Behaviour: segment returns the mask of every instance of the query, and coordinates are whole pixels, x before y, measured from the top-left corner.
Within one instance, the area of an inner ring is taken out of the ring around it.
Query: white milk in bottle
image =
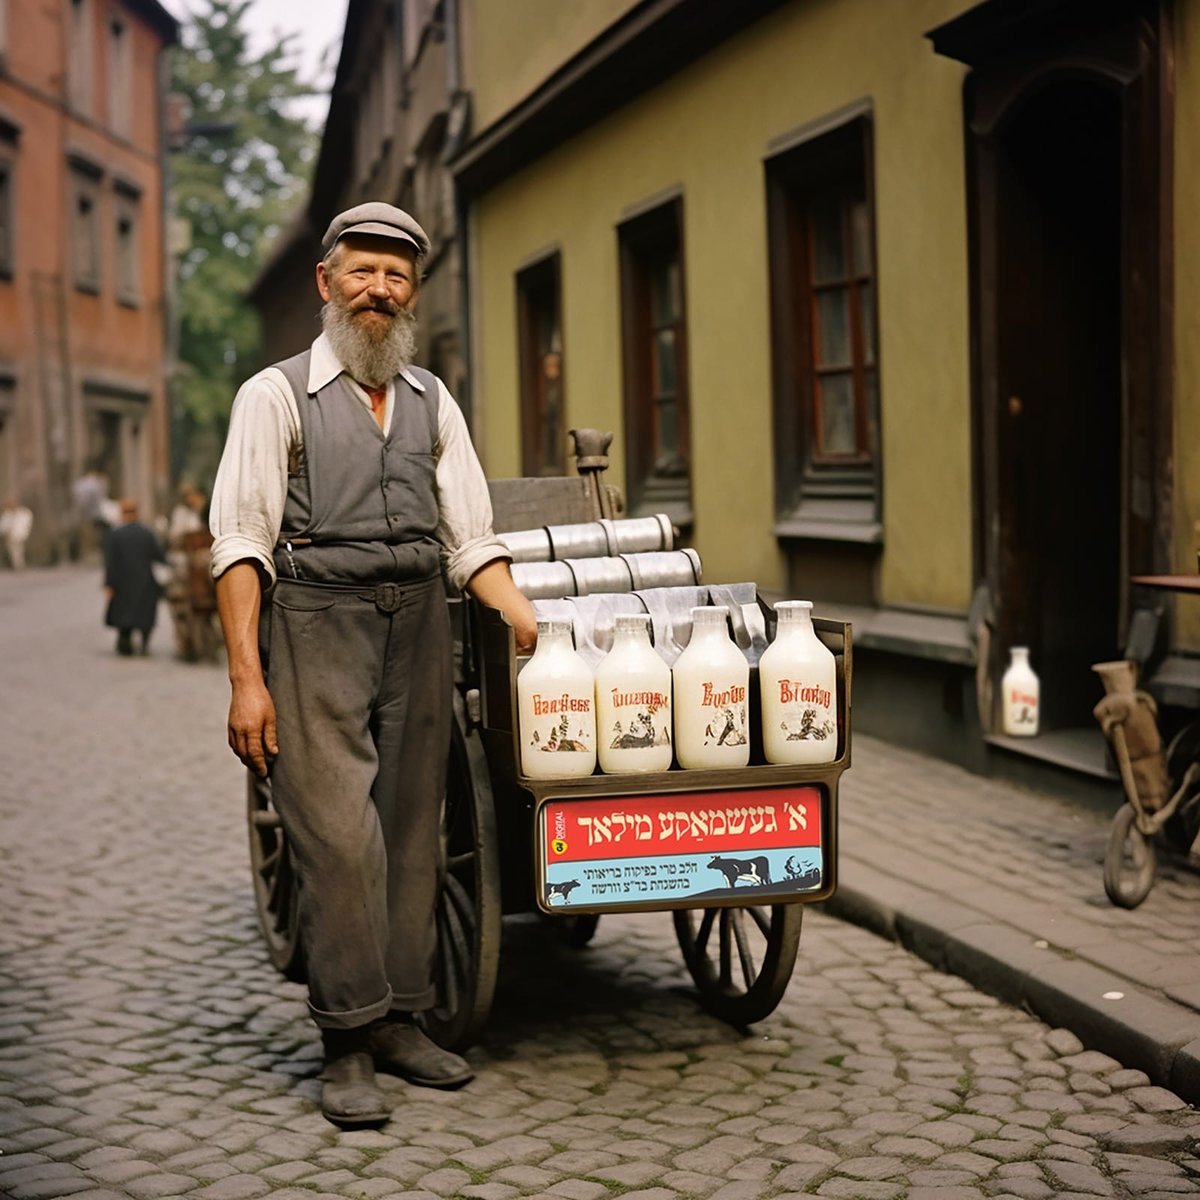
[[[692,609],[693,629],[691,639],[672,667],[676,752],[680,766],[687,769],[743,767],[749,762],[748,686],[750,665],[729,634],[725,607],[707,606]]]
[[[778,764],[812,764],[834,761],[837,751],[836,667],[834,655],[819,639],[812,625],[810,601],[785,601],[774,605],[778,620],[775,639],[760,656],[759,669],[764,754],[768,762]]]
[[[538,620],[538,642],[534,653],[517,678],[521,770],[527,778],[556,779],[591,775],[596,763],[596,736],[593,671],[573,647],[571,621]]]
[[[613,647],[597,667],[595,677],[598,754],[601,770],[607,773],[632,773],[669,770],[672,760],[671,669],[652,647],[649,636],[650,618],[649,614],[620,614],[615,617]]]
[[[1011,648],[1011,660],[1002,680],[1003,714],[1004,733],[1011,736],[1034,736],[1038,733],[1039,719],[1040,683],[1029,662],[1029,647],[1016,646]]]

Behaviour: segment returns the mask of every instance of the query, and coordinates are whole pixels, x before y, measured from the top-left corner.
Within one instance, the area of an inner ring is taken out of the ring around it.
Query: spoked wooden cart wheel
[[[271,963],[290,979],[301,983],[305,976],[302,949],[300,944],[297,882],[290,854],[279,816],[272,804],[270,782],[248,772],[247,792],[251,863],[256,905],[260,924]]]
[[[715,1017],[737,1026],[745,1026],[770,1015],[781,999],[792,974],[801,934],[803,906],[798,903],[763,907],[733,907],[675,911],[673,915],[676,934],[687,967],[699,991],[700,1004]]]
[[[1118,810],[1111,824],[1104,862],[1103,879],[1106,893],[1113,904],[1132,910],[1142,903],[1152,889],[1156,874],[1156,855],[1153,843],[1137,828],[1135,810],[1128,802]]]
[[[487,1018],[494,995],[500,951],[502,913],[499,858],[493,796],[483,748],[477,731],[469,729],[461,696],[456,692],[443,823],[445,874],[436,917],[437,959],[435,968],[436,1004],[421,1017],[429,1036],[446,1048],[460,1050],[473,1043]]]

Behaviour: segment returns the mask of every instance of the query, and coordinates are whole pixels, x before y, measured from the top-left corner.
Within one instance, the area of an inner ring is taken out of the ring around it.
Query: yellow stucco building
[[[1135,574],[1195,571],[1200,484],[1188,466],[1200,419],[1200,235],[1189,218],[1200,168],[1187,148],[1200,126],[1200,0],[985,0],[746,0],[735,5],[693,0],[462,0],[464,77],[471,83],[473,135],[451,165],[466,221],[472,407],[476,438],[491,476],[554,473],[566,468],[566,431],[581,424],[615,430],[613,472],[634,511],[668,511],[700,552],[710,581],[756,580],[764,591],[814,599],[819,610],[855,621],[858,723],[983,767],[1030,755],[1103,779],[1104,749],[1090,712],[1101,691],[1089,665],[1133,648],[1151,655],[1150,668],[1169,704],[1194,707],[1200,697],[1200,601],[1132,583]],[[1029,645],[1043,686],[1042,736],[1016,741],[999,733],[999,680],[1013,644]]]

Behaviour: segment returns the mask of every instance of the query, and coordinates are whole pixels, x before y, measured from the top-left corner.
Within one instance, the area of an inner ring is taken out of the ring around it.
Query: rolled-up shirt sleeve
[[[446,387],[439,378],[439,443],[436,473],[439,507],[437,538],[443,548],[445,573],[452,586],[461,589],[476,571],[496,559],[511,560],[511,552],[494,534],[492,527],[493,514],[485,476],[474,449],[461,411]]]
[[[210,509],[210,528],[213,535],[212,572],[216,578],[237,561],[250,560],[258,564],[272,582],[275,578],[273,552],[279,535],[287,492],[289,452],[300,444],[299,418],[281,375],[271,367],[248,380],[239,391],[232,407],[228,434],[215,481]]]

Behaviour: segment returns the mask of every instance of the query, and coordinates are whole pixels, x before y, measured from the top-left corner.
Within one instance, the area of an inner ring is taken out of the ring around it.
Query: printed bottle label
[[[527,723],[527,745],[531,751],[592,753],[594,748],[593,740],[592,701],[590,697],[571,696],[565,693],[560,696],[549,698],[535,693],[530,697],[533,719]]]
[[[700,707],[715,710],[708,717],[702,741],[703,746],[719,746],[724,747],[745,745],[748,741],[748,727],[747,688],[738,685],[726,686],[706,680],[701,683]]]
[[[829,689],[793,680],[781,679],[778,683],[780,714],[780,729],[785,741],[822,741],[835,735],[836,727],[833,715],[833,695]]]
[[[611,750],[636,750],[670,745],[670,697],[663,692],[646,690],[628,691],[612,688],[605,698],[610,712],[607,716],[602,712],[603,737]]]

